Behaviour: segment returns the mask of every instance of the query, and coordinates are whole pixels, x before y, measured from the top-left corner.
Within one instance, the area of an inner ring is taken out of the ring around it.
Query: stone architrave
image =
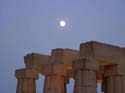
[[[73,62],[73,67],[74,73],[75,77],[74,75],[75,80],[74,93],[97,93],[97,87],[96,80],[97,82],[96,75],[96,70],[98,70],[98,65],[96,65],[94,60],[92,59],[88,59],[88,58],[86,59],[80,59]]]
[[[16,70],[16,74],[15,75],[18,80],[17,86],[17,90],[16,93],[36,93],[36,84],[35,80],[38,79],[38,73],[35,71],[31,69],[18,69],[20,70]]]

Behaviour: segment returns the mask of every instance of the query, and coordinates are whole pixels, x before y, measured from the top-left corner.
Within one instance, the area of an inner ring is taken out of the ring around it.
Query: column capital
[[[95,70],[95,71],[99,69],[98,64],[97,64],[95,59],[91,58],[83,58],[73,61],[73,70]]]
[[[32,69],[27,69],[23,68],[25,69],[19,69],[15,71],[15,75],[17,78],[30,79],[38,79],[39,75],[38,72]]]

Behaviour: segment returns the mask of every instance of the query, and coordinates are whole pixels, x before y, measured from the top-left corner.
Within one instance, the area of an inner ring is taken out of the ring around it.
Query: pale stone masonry
[[[36,84],[35,80],[38,79],[38,74],[35,70],[31,69],[18,69],[20,70],[16,70],[16,77],[18,80],[17,89],[17,93],[35,93],[36,91]]]
[[[80,50],[64,49],[60,48],[54,49],[52,49],[51,55],[45,55],[36,53],[32,53],[25,56],[24,59],[25,64],[25,68],[19,69],[18,69],[14,72],[18,82],[17,85],[17,89],[16,93],[36,93],[36,81],[39,77],[39,73],[45,76],[44,84],[43,93],[67,93],[66,85],[69,83],[69,79],[72,78],[75,80],[74,89],[74,93],[97,93],[97,83],[100,82],[102,83],[102,90],[106,93],[125,93],[125,47],[120,47],[102,43],[91,41],[92,42],[88,42],[80,44]]]
[[[97,78],[96,77],[96,73],[98,69],[98,66],[94,60],[95,59],[89,58],[85,58],[83,59],[79,59],[73,62],[73,66],[74,74],[75,74],[74,76],[75,82],[74,93],[94,93],[98,92],[96,90],[97,86],[96,88],[96,82]]]

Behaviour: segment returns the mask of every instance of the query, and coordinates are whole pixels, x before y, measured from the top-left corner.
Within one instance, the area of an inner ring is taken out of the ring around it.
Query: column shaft
[[[36,83],[34,79],[18,79],[17,89],[17,93],[36,93]]]
[[[106,85],[107,83],[106,88],[106,93],[122,93],[122,85],[121,76],[111,76],[113,77],[108,77],[106,81],[107,82]]]
[[[125,76],[122,76],[122,93],[125,93]]]
[[[44,88],[44,93],[65,93],[65,89],[64,78],[63,76],[51,75],[45,77]]]
[[[108,65],[104,67],[104,75],[105,81],[103,82],[106,82],[105,85],[106,83],[105,88],[105,93],[123,93],[122,90],[122,75],[118,72],[118,68],[119,69],[117,64],[110,64],[112,65]]]
[[[75,88],[74,93],[96,93],[96,72],[95,71],[87,70],[80,70],[76,72],[75,73],[75,83],[74,90]]]
[[[17,86],[17,88],[16,93],[23,93],[23,79],[18,79]]]
[[[82,58],[84,59],[80,59],[73,62],[73,67],[74,73],[75,77],[74,75],[75,82],[74,89],[74,93],[97,93],[97,83],[96,85],[97,81],[96,83],[97,79],[97,74],[96,76],[97,72],[96,71],[98,70],[98,66],[95,60],[91,58]]]

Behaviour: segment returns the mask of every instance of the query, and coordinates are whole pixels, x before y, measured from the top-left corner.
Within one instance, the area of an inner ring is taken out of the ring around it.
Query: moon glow
[[[59,23],[59,24],[61,27],[65,27],[66,26],[66,22],[63,20],[62,19]]]

